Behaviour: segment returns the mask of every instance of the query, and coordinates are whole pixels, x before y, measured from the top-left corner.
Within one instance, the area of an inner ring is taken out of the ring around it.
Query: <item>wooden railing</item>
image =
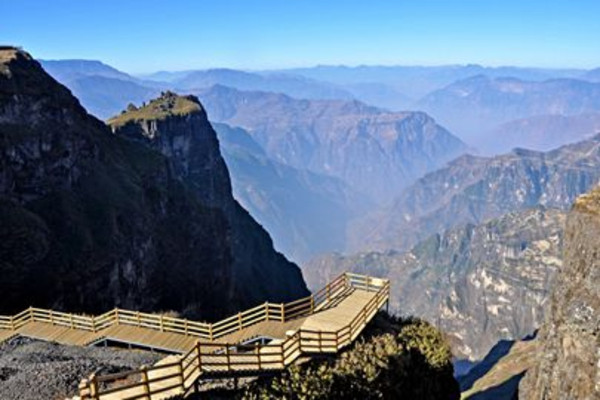
[[[214,340],[262,321],[277,321],[284,322],[291,319],[311,314],[325,303],[334,294],[345,286],[346,275],[341,275],[324,288],[308,297],[287,303],[265,303],[215,323],[198,322],[186,319],[175,318],[157,314],[145,313],[116,308],[98,316],[88,316],[59,312],[51,310],[31,307],[13,316],[0,316],[0,329],[15,330],[30,322],[42,322],[86,331],[97,332],[115,325],[128,325],[197,337],[198,339]]]
[[[195,347],[174,362],[134,371],[85,379],[80,384],[80,399],[102,400],[109,398],[116,398],[114,394],[123,394],[118,398],[137,399],[150,399],[158,394],[174,390],[180,393],[186,393],[195,386],[200,377],[221,376],[249,375],[283,369],[303,354],[336,353],[353,341],[376,313],[389,299],[390,284],[388,280],[379,279],[347,273],[337,278],[321,290],[309,297],[283,305],[278,309],[269,305],[254,308],[238,315],[219,322],[213,332],[225,334],[236,327],[245,325],[243,321],[251,324],[273,315],[275,319],[281,321],[315,312],[327,306],[329,301],[342,291],[351,288],[376,293],[348,324],[336,331],[320,331],[301,328],[283,341],[277,341],[261,346],[242,346],[229,343],[205,343],[198,341]],[[119,384],[124,378],[129,384]]]

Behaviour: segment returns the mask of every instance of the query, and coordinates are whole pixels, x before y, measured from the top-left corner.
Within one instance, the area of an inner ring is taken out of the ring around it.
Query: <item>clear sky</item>
[[[78,58],[98,59],[130,73],[215,67],[258,69],[337,64],[432,65],[478,63],[486,65],[506,65],[591,68],[600,66],[600,0],[355,0],[94,0],[0,0],[0,43],[21,45],[37,58],[50,59]]]

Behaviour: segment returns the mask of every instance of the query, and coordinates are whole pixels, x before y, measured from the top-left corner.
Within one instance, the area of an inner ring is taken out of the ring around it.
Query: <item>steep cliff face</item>
[[[530,400],[587,399],[600,399],[600,255],[598,243],[600,236],[600,189],[596,188],[589,193],[581,196],[576,201],[568,218],[565,239],[564,266],[560,270],[553,289],[548,315],[539,335],[541,345],[536,366],[528,372],[520,388],[520,397]]]
[[[158,151],[167,157],[176,178],[181,180],[203,203],[222,211],[228,223],[233,267],[234,271],[232,291],[255,303],[267,297],[284,298],[296,298],[308,293],[304,285],[298,285],[302,280],[300,272],[296,266],[288,262],[283,256],[273,250],[273,243],[267,232],[234,200],[228,171],[220,152],[216,133],[208,121],[206,113],[195,96],[180,97],[171,92],[167,92],[140,109],[133,108],[108,121],[115,134],[143,144]]]
[[[214,136],[198,145],[206,144],[204,174],[212,177],[212,186],[196,186],[180,170],[183,166],[170,153],[166,156],[148,146],[113,134],[103,123],[88,115],[68,90],[49,77],[27,53],[4,47],[0,52],[0,241],[0,313],[16,312],[30,305],[89,312],[101,312],[115,306],[146,310],[175,310],[196,318],[214,318],[264,300],[286,300],[307,293],[298,269],[274,251],[264,231],[239,207],[235,216],[228,211],[236,206],[230,194],[227,172],[223,167]],[[240,235],[263,238],[256,248],[247,244],[243,257],[238,243]],[[204,131],[209,132],[210,127],[206,121]],[[265,277],[272,277],[272,283],[265,282]]]
[[[405,253],[394,251],[361,253],[351,256],[324,256],[302,267],[310,287],[316,287],[331,276],[346,270],[386,277],[393,281],[390,307],[397,313],[422,317],[433,322],[449,335],[456,356],[474,360],[481,359],[499,339],[523,338],[541,325],[551,286],[556,270],[561,264],[562,237],[565,215],[563,211],[541,208],[512,213],[476,226],[471,224],[432,236]]]

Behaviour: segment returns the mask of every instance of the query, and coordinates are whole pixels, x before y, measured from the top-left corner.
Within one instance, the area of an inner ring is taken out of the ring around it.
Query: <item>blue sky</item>
[[[335,64],[429,65],[478,63],[486,65],[506,65],[591,68],[600,66],[600,0],[464,0],[460,1],[446,0],[360,0],[187,0],[120,0],[0,0],[0,43],[21,45],[37,58],[52,59],[75,58],[98,59],[128,72],[137,73],[165,70],[218,67],[258,69]]]

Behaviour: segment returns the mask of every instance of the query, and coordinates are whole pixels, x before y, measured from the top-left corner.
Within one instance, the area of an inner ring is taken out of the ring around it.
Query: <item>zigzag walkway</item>
[[[389,300],[389,281],[360,275],[345,273],[311,296],[285,304],[266,303],[213,324],[117,309],[96,317],[82,316],[35,308],[30,308],[14,316],[0,318],[0,342],[18,336],[28,337],[70,345],[86,346],[111,343],[154,349],[172,353],[151,367],[103,376],[91,376],[81,381],[79,398],[108,400],[117,399],[166,399],[176,395],[184,395],[198,388],[198,380],[219,377],[255,376],[283,369],[301,356],[322,353],[335,353],[352,342],[376,313]],[[269,342],[260,345],[258,338]],[[246,345],[254,340],[255,345]]]

